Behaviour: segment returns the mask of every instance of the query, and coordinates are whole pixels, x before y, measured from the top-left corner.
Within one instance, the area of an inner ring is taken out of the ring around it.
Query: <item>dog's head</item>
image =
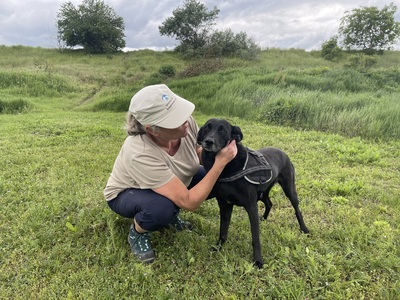
[[[231,125],[229,122],[223,119],[215,119],[215,118],[207,121],[200,129],[198,133],[197,139],[197,143],[202,145],[204,151],[214,152],[218,152],[227,145],[230,141],[234,140],[238,143],[242,140],[243,136],[240,127]]]

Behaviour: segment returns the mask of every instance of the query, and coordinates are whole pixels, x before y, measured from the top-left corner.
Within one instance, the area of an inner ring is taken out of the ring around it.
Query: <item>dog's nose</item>
[[[214,144],[214,140],[209,138],[207,140],[206,138],[203,142],[205,147],[208,148],[212,147]]]

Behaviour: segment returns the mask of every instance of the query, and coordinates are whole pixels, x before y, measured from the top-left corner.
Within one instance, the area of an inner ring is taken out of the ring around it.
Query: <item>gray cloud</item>
[[[346,11],[363,6],[376,6],[380,8],[389,3],[385,0],[345,0],[331,1],[327,3],[317,0],[204,0],[203,3],[210,9],[215,6],[221,10],[217,22],[216,29],[231,29],[236,32],[244,31],[251,37],[263,48],[299,48],[307,50],[320,49],[322,43],[337,33],[340,21]],[[57,31],[55,21],[61,4],[68,1],[56,0],[2,0],[0,4],[0,44],[7,45],[17,45],[38,46],[48,48],[57,47]],[[128,48],[136,49],[140,48],[163,49],[175,47],[177,43],[174,39],[160,36],[158,26],[168,17],[172,15],[172,11],[178,7],[182,7],[184,1],[170,0],[159,1],[155,0],[105,0],[106,4],[113,8],[119,16],[123,17],[125,24],[126,43]],[[70,0],[75,5],[81,4],[81,0]],[[400,13],[398,10],[396,20],[400,21]]]

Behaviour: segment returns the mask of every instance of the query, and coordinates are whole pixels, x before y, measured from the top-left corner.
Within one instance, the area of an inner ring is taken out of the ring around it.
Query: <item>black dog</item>
[[[220,210],[220,234],[218,244],[219,248],[226,241],[232,212],[234,205],[243,206],[249,215],[252,236],[253,254],[255,265],[259,268],[264,267],[261,252],[258,207],[257,203],[260,199],[265,205],[264,219],[267,219],[272,206],[269,193],[274,183],[279,183],[293,206],[301,230],[305,233],[309,232],[304,222],[299,207],[299,201],[295,186],[295,175],[294,168],[288,156],[282,151],[276,148],[269,147],[254,151],[243,146],[240,142],[244,136],[238,126],[232,126],[228,121],[221,119],[210,119],[199,130],[197,142],[203,146],[202,159],[203,164],[207,172],[212,167],[217,153],[232,140],[236,139],[238,152],[236,157],[226,165],[213,190],[218,202]],[[250,164],[251,160],[253,165],[246,170],[245,165]]]

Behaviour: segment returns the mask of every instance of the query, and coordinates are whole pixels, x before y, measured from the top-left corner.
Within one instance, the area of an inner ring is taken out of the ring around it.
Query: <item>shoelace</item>
[[[139,234],[130,232],[129,235],[129,237],[132,241],[131,246],[135,245],[139,246],[141,252],[149,250],[151,248],[149,244],[149,237],[148,233]]]
[[[140,248],[140,252],[141,250],[142,252],[150,250],[150,247],[148,238],[148,234],[145,233],[140,235],[137,238],[137,243]]]

